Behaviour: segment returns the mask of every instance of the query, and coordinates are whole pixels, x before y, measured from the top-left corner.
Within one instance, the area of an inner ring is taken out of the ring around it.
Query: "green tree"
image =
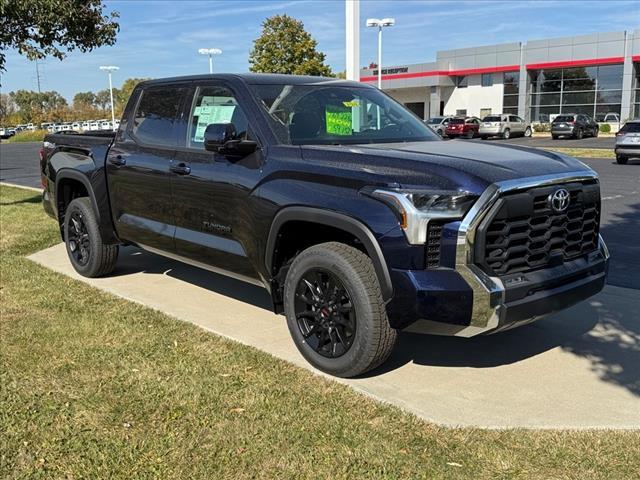
[[[0,30],[0,71],[5,70],[5,50],[13,48],[30,59],[41,59],[47,56],[63,59],[68,51],[78,49],[83,52],[90,51],[99,46],[114,45],[119,26],[115,21],[119,16],[117,12],[111,12],[108,16],[103,14],[104,5],[101,0],[0,0],[0,16],[2,23]]]
[[[116,94],[116,90],[114,90],[114,102],[119,110],[122,111],[137,84],[143,81],[148,80],[148,78],[129,78],[124,81],[120,89],[117,89],[117,96]]]
[[[59,115],[61,111],[66,109],[67,105],[66,99],[57,92],[53,91],[43,92],[39,93],[34,91],[22,90],[18,90],[9,94],[10,98],[14,101],[18,108],[22,122],[37,122],[44,117],[53,112]]]
[[[109,89],[104,89],[96,92],[95,97],[95,103],[96,107],[104,111],[110,106],[110,93]],[[114,88],[114,97],[116,97],[116,93],[117,89]]]
[[[264,73],[276,73],[321,76],[332,76],[332,72],[329,66],[325,64],[325,54],[317,50],[317,43],[305,29],[302,22],[287,15],[278,15],[267,18],[262,25],[263,29],[261,36],[254,41],[254,46],[249,56],[250,71]]]
[[[96,95],[90,91],[85,92],[77,92],[73,98],[73,105],[74,109],[85,109],[94,107],[96,99]]]

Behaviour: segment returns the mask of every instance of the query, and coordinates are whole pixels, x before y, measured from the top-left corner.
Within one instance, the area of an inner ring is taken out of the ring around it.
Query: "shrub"
[[[27,131],[29,130],[20,132],[6,140],[3,140],[3,142],[11,143],[28,142],[32,142],[43,141],[45,136],[48,132],[44,130]]]
[[[533,130],[538,133],[543,132],[550,132],[550,124],[548,123],[537,123],[533,125]]]
[[[599,129],[600,132],[605,133],[609,133],[611,132],[611,128],[610,124],[604,123],[605,124],[600,124]]]

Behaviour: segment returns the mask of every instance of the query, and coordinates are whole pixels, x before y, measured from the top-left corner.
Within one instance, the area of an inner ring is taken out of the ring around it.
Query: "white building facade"
[[[445,115],[461,115],[482,117],[498,113],[512,113],[531,121],[548,121],[559,113],[585,113],[597,119],[614,112],[623,120],[640,116],[640,30],[600,33],[579,36],[442,51],[437,52],[436,62],[383,67],[382,89],[423,118]],[[360,81],[373,84],[377,81],[377,68],[367,68],[360,71]]]

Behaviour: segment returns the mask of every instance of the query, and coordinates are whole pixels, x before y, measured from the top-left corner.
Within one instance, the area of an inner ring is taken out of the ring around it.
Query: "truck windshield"
[[[272,128],[282,143],[295,145],[334,144],[390,143],[416,141],[432,141],[441,140],[421,120],[392,99],[378,90],[366,87],[307,85],[279,85],[250,85],[267,113],[267,118]]]

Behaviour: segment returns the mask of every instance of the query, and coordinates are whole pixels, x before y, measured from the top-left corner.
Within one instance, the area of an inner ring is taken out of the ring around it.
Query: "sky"
[[[345,8],[343,0],[179,1],[121,0],[106,2],[106,11],[119,11],[120,31],[114,46],[100,48],[88,53],[73,52],[63,61],[51,58],[39,62],[42,90],[56,90],[70,101],[77,91],[95,91],[108,87],[106,74],[99,70],[99,65],[116,65],[121,68],[113,77],[114,87],[131,77],[164,77],[208,73],[208,59],[196,53],[199,48],[221,48],[224,54],[214,57],[214,72],[248,72],[248,58],[253,42],[260,34],[262,22],[269,16],[285,13],[300,20],[318,43],[318,48],[326,54],[326,61],[336,73],[345,69]],[[395,17],[396,25],[384,30],[383,65],[388,66],[433,61],[438,50],[612,31],[640,29],[640,0],[613,1],[587,0],[534,1],[512,0],[506,2],[485,0],[464,1],[420,0],[360,0],[361,65],[367,65],[378,57],[376,30],[364,27],[366,17]],[[10,49],[7,53],[6,71],[1,79],[3,93],[18,89],[37,90],[35,64]]]

